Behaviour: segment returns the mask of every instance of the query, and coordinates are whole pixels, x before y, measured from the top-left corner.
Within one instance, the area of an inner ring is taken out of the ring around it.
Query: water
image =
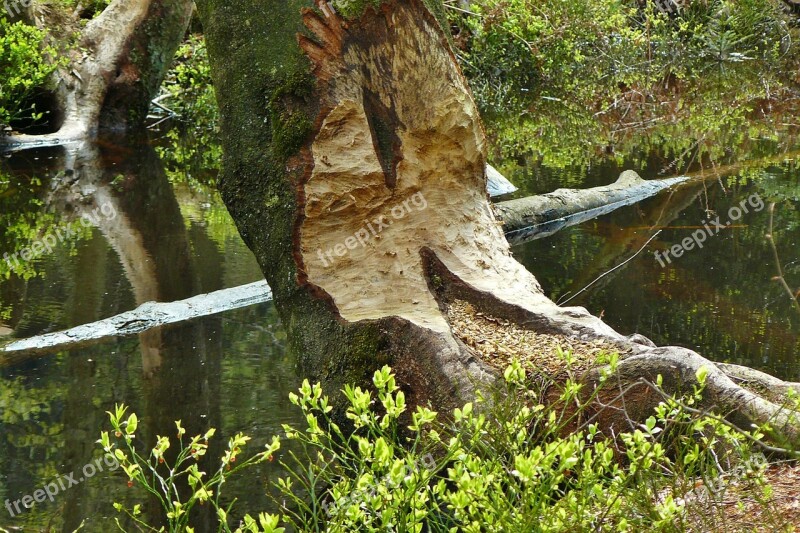
[[[174,435],[174,420],[181,419],[191,436],[214,426],[225,440],[240,430],[253,437],[255,450],[281,430],[281,423],[297,423],[297,413],[287,408],[287,395],[299,385],[292,360],[286,356],[285,337],[272,304],[258,306],[149,331],[139,336],[29,360],[0,370],[0,502],[17,500],[66,474],[80,480],[84,466],[101,457],[96,442],[101,429],[108,429],[107,412],[123,402],[142,419],[141,441],[152,443],[156,435]],[[16,276],[0,283],[6,325],[20,337],[58,330],[103,318],[131,309],[148,300],[168,301],[255,281],[263,277],[249,250],[243,245],[218,197],[208,187],[184,182],[173,184],[150,147],[134,147],[127,159],[117,159],[104,152],[101,173],[84,164],[74,187],[56,194],[60,207],[44,234],[65,226],[88,201],[73,192],[76,187],[93,188],[117,212],[113,219],[100,218],[100,225],[32,261],[38,275],[26,281]],[[87,532],[113,530],[113,501],[145,501],[137,489],[128,489],[122,470],[98,474],[26,512],[11,517],[7,509],[0,509],[0,527],[37,531],[52,525],[56,530],[73,531],[84,519]],[[267,464],[226,487],[227,494],[245,500],[241,508],[254,512],[270,508],[271,503],[262,489],[278,472],[276,464]],[[13,171],[7,178],[18,191],[35,176],[45,177],[51,170],[21,161],[47,161],[56,156],[29,152],[11,160]]]
[[[515,248],[515,257],[537,276],[547,294],[555,301],[584,306],[624,334],[640,333],[658,344],[673,344],[691,348],[713,360],[748,365],[788,380],[800,381],[800,364],[796,356],[800,342],[800,316],[782,286],[773,279],[777,274],[777,264],[765,235],[769,232],[769,203],[776,202],[773,224],[776,247],[786,279],[796,292],[800,284],[800,258],[797,251],[800,240],[800,169],[795,158],[797,147],[794,140],[787,144],[760,141],[759,156],[746,165],[719,165],[720,174],[706,172],[706,177],[673,193],[666,193],[579,226],[569,228],[549,238],[530,242]],[[643,164],[630,157],[619,162],[602,159],[585,171],[585,187],[610,182],[623,168],[634,168],[646,177],[657,176],[664,161],[656,160]],[[511,180],[528,190],[545,191],[557,188],[561,172],[528,162],[517,169]],[[695,234],[703,248],[694,243],[679,257],[664,258],[664,252]],[[657,230],[661,230],[654,240],[637,254]],[[725,229],[713,225],[716,219]]]
[[[686,345],[714,359],[751,365],[787,379],[800,379],[797,357],[800,317],[773,278],[777,269],[764,236],[769,224],[768,202],[777,201],[774,232],[787,278],[800,285],[798,194],[800,171],[791,156],[795,143],[754,140],[749,156],[753,164],[619,211],[614,214],[515,248],[515,256],[537,276],[549,296],[586,306],[624,334],[639,332],[658,343]],[[34,277],[4,276],[9,269],[0,262],[0,332],[25,337],[86,323],[123,312],[149,300],[167,301],[259,280],[262,275],[212,187],[206,184],[214,173],[186,172],[169,152],[161,157],[148,145],[105,146],[66,153],[59,149],[24,152],[5,161],[0,174],[0,257],[71,224],[76,234],[30,262],[23,270]],[[286,396],[300,384],[275,309],[268,303],[81,349],[35,358],[0,368],[0,503],[17,500],[65,474],[83,477],[83,467],[101,456],[95,442],[115,404],[125,403],[142,418],[138,439],[151,443],[157,434],[172,435],[177,418],[194,434],[216,426],[225,440],[240,430],[254,438],[254,451],[280,430],[282,423],[300,423]],[[122,471],[99,473],[16,517],[0,507],[0,528],[74,530],[84,519],[87,532],[113,530],[113,501],[146,501],[138,489],[128,489]],[[499,162],[500,167],[525,194],[550,191],[560,186],[586,187],[609,183],[625,168],[635,168],[646,178],[657,176],[670,157],[647,149],[647,155],[634,151],[612,157],[599,154],[589,164],[558,168],[533,160]],[[723,223],[731,206],[756,196],[764,203],[697,247],[662,267],[652,253],[678,243],[719,214]],[[227,498],[239,497],[239,509],[254,512],[273,509],[266,487],[281,472],[276,461],[259,467],[226,487]],[[91,228],[81,226],[79,217],[104,205],[115,217],[97,216]],[[659,228],[662,232],[640,254],[633,256]],[[77,170],[56,180],[52,177],[66,166]]]

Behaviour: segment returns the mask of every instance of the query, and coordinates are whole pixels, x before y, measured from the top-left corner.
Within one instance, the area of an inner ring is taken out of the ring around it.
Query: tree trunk
[[[158,296],[152,270],[146,267],[150,256],[158,258],[162,255],[150,253],[141,245],[141,240],[128,224],[126,217],[114,223],[101,221],[100,229],[117,252],[133,286],[139,308],[91,323],[84,323],[68,330],[43,334],[0,345],[0,365],[69,348],[83,347],[115,337],[142,333],[162,325],[180,322],[268,301],[272,299],[270,287],[263,281],[192,297],[186,300],[166,302]],[[495,209],[503,220],[503,230],[508,241],[515,244],[551,235],[563,228],[594,218],[653,195],[668,187],[685,182],[686,177],[644,181],[634,171],[626,171],[615,184],[583,190],[562,189],[549,194],[528,197],[495,204]],[[107,191],[109,179],[104,181],[88,179],[81,186],[95,188],[93,205],[83,205],[83,193],[74,197],[59,188],[47,204],[58,204],[58,210],[87,215],[101,203],[117,206],[119,202]],[[81,177],[101,175],[100,161],[92,146],[84,143],[67,166],[72,171],[82,166]],[[493,168],[487,165],[487,178]],[[161,168],[149,174],[157,176]],[[71,188],[80,188],[78,183]]]
[[[38,136],[19,135],[3,140],[5,144],[47,143],[54,144],[93,137],[100,131],[131,131],[143,126],[152,99],[160,86],[189,23],[193,5],[191,0],[115,0],[99,15],[90,21],[82,31],[77,13],[64,20],[65,15],[52,6],[35,3],[25,12],[28,21],[60,38],[74,31],[80,34],[77,45],[63,50],[69,63],[54,74],[58,107],[55,111],[56,133]],[[62,41],[55,46],[65,48]]]
[[[594,379],[592,354],[602,347],[624,353],[620,376],[630,384],[660,369],[673,389],[691,385],[700,366],[711,366],[710,395],[722,405],[754,419],[775,414],[776,404],[757,401],[709,361],[683,348],[657,348],[640,336],[625,338],[581,308],[560,308],[546,298],[534,277],[514,259],[486,192],[486,140],[478,112],[440,24],[441,4],[438,0],[390,0],[374,8],[371,2],[349,2],[342,14],[323,1],[313,10],[301,0],[198,0],[222,117],[224,171],[220,186],[224,201],[265,274],[303,373],[335,390],[347,383],[362,383],[377,366],[391,363],[411,405],[429,403],[441,411],[472,399],[476,386],[486,390],[497,380],[499,364],[485,359],[466,333],[469,323],[488,318],[507,334],[526,330],[537,338],[536,353],[518,354],[555,374],[555,345],[573,346],[585,358],[588,380]],[[793,438],[800,435],[793,421],[774,426]]]

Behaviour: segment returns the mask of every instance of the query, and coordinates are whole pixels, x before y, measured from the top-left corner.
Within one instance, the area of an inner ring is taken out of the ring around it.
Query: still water
[[[720,166],[691,185],[540,240],[515,247],[515,256],[536,275],[551,298],[585,306],[624,334],[640,333],[657,342],[688,346],[716,360],[748,364],[788,379],[800,380],[797,358],[800,317],[774,278],[777,268],[767,240],[770,202],[777,202],[773,227],[779,257],[790,284],[800,285],[800,260],[798,256],[800,169],[793,158],[797,145],[753,139],[762,145],[747,164]],[[0,174],[0,254],[15,253],[59,229],[73,227],[72,235],[14,272],[0,262],[0,335],[26,337],[79,325],[127,311],[146,301],[170,301],[258,280],[262,275],[206,177],[181,171],[149,145],[30,150],[1,161]],[[240,430],[253,437],[254,451],[280,430],[283,423],[300,423],[286,396],[299,385],[280,322],[272,304],[263,304],[80,349],[0,365],[0,503],[19,499],[64,476],[83,477],[84,466],[101,456],[95,442],[107,424],[106,411],[123,402],[141,418],[138,440],[151,444],[157,435],[172,435],[177,418],[194,434],[215,426],[225,440]],[[146,502],[119,471],[98,473],[23,513],[0,507],[0,529],[73,531],[83,523],[85,532],[114,530],[114,502]],[[599,155],[588,165],[555,169],[533,158],[497,164],[521,188],[520,195],[546,192],[562,186],[587,187],[613,182],[623,169],[634,168],[645,178],[657,177],[670,157],[648,148],[647,154]],[[239,498],[239,509],[250,513],[274,509],[267,488],[280,472],[277,462],[267,463],[226,486],[226,499]],[[725,224],[731,208],[750,198],[750,211],[663,267],[653,255],[680,242],[718,215]],[[96,216],[92,225],[80,224],[81,216],[103,207],[115,216]],[[684,169],[698,171],[699,162]]]

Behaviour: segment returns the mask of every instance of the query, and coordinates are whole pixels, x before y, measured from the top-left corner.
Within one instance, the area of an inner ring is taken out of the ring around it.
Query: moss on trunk
[[[552,339],[548,346],[598,343],[625,355],[619,366],[620,390],[641,378],[682,369],[670,392],[694,383],[698,370],[712,363],[685,348],[656,348],[643,337],[624,337],[581,308],[561,308],[545,297],[534,277],[514,259],[486,193],[486,140],[477,110],[435,13],[442,13],[440,0],[388,0],[375,9],[371,2],[352,3],[354,18],[343,17],[322,0],[315,5],[295,0],[197,0],[206,35],[222,120],[224,168],[220,186],[224,200],[274,292],[277,307],[306,378],[324,381],[329,391],[350,383],[365,383],[374,369],[391,363],[410,407],[427,402],[442,412],[474,398],[474,388],[494,385],[500,374],[458,334],[457,314],[446,310],[459,301],[479,314]],[[711,399],[729,398],[725,406],[751,420],[763,421],[780,411],[777,405],[759,399],[735,384],[719,369],[709,379]],[[800,442],[800,424],[786,418],[780,432]],[[535,361],[555,355],[539,344],[532,353],[515,354]],[[594,369],[586,372],[587,390],[600,381]],[[605,427],[614,428],[613,416]]]
[[[336,318],[326,301],[316,298],[296,282],[299,276],[293,254],[294,223],[298,213],[297,184],[302,180],[303,166],[292,160],[309,140],[319,108],[309,62],[296,44],[296,34],[303,30],[300,9],[311,6],[310,2],[299,0],[202,0],[196,3],[204,25],[221,117],[224,156],[220,190],[243,238],[255,255],[272,289],[281,318],[289,333],[290,347],[297,355],[302,372],[330,382],[334,385],[363,381],[377,365],[375,356],[382,348],[379,324],[346,325]]]

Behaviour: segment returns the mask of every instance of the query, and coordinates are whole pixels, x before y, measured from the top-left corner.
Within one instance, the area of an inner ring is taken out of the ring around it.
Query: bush
[[[740,61],[744,58],[777,61],[783,43],[788,43],[788,26],[780,8],[772,0],[719,0],[695,1],[677,17],[671,17],[656,9],[651,1],[645,9],[635,7],[636,3],[624,0],[597,0],[593,2],[574,2],[567,0],[475,0],[467,11],[456,7],[450,10],[450,18],[459,35],[465,72],[484,111],[530,101],[529,92],[561,98],[578,98],[586,102],[607,91],[616,92],[619,86],[658,82],[668,73],[686,77],[695,69],[701,69],[710,61]]]
[[[43,116],[30,102],[36,91],[45,86],[49,76],[57,66],[46,58],[58,56],[53,48],[43,46],[44,32],[21,22],[10,24],[4,16],[0,16],[0,135],[6,125],[16,120],[25,119],[39,120]]]
[[[300,445],[301,453],[288,452],[281,464],[291,473],[276,483],[282,494],[282,515],[261,514],[258,522],[247,516],[238,531],[282,531],[281,524],[297,531],[580,531],[584,530],[647,531],[683,529],[696,487],[702,487],[705,502],[724,497],[723,469],[745,464],[741,469],[764,493],[763,460],[752,460],[750,442],[763,436],[759,433],[743,434],[718,417],[693,414],[691,406],[701,398],[702,386],[679,400],[667,398],[646,422],[614,439],[606,438],[591,421],[580,421],[581,410],[572,409],[581,395],[580,385],[568,379],[557,402],[545,407],[530,390],[523,369],[516,362],[504,372],[508,390],[489,403],[479,396],[478,405],[468,404],[454,411],[446,422],[428,408],[416,407],[406,428],[399,422],[408,409],[389,366],[374,373],[375,394],[349,385],[343,392],[349,405],[346,414],[353,431],[344,431],[331,419],[332,406],[320,387],[307,382],[289,399],[303,411],[307,424],[301,429],[284,425],[286,439]],[[209,434],[185,442],[178,424],[180,451],[176,465],[160,465],[171,440],[162,437],[147,457],[140,457],[130,444],[138,422],[134,414],[124,422],[120,408],[112,415],[112,426],[121,444],[112,443],[107,432],[100,438],[106,452],[115,453],[132,482],[139,483],[165,503],[171,525],[176,524],[176,508],[184,520],[197,501],[209,501],[216,507],[223,531],[232,531],[226,520],[230,509],[219,508],[219,490],[232,465],[231,457],[242,449],[247,438],[239,434],[231,440],[217,472],[210,480],[197,471],[196,461],[207,449]],[[186,477],[191,487],[189,501],[174,500],[178,494],[159,494],[159,487],[172,487],[179,477]],[[277,438],[262,452],[234,469],[272,457],[281,445]],[[126,511],[139,520],[142,513],[139,507]],[[610,357],[610,370],[617,360]]]

